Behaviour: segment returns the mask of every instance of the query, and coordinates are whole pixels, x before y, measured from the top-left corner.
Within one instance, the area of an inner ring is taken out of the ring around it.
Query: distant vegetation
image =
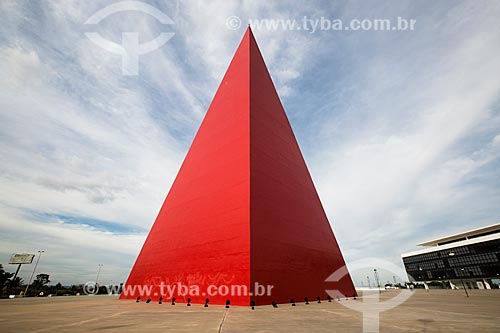
[[[83,288],[83,284],[78,285],[64,286],[60,283],[53,285],[49,285],[50,281],[50,276],[47,274],[38,274],[31,284],[28,290],[27,296],[50,296],[48,295],[56,296],[84,294]],[[14,295],[18,296],[23,294],[26,288],[26,282],[17,276],[15,280],[12,280],[14,273],[6,272],[0,263],[0,298],[6,298],[10,295]],[[106,294],[107,292],[104,286],[99,288],[99,294]]]

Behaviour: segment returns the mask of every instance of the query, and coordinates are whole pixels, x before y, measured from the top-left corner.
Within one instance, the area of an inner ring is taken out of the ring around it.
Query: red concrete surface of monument
[[[306,296],[310,299],[327,298],[326,289],[338,290],[345,295],[351,296],[356,294],[349,273],[337,282],[325,282],[329,275],[345,265],[343,258],[283,108],[250,28],[248,28],[224,77],[152,228],[134,265],[120,299],[131,299],[147,297],[143,287],[154,286],[149,296],[154,300],[166,295],[167,285],[193,287],[192,292],[201,291],[199,295],[182,296],[180,289],[173,292],[179,302],[185,302],[189,296],[193,303],[203,303],[208,296],[211,304],[223,304],[228,300],[234,305],[248,305],[252,299],[257,305],[288,302],[291,298],[301,302]],[[273,286],[270,295],[255,296],[254,283]],[[243,289],[233,286],[245,286],[247,293],[239,293]],[[225,296],[227,289],[237,291]]]

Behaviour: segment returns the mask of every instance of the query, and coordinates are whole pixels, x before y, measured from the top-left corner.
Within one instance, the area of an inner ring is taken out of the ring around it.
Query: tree
[[[9,279],[15,274],[11,273],[5,272],[3,265],[0,264],[0,291],[2,295],[7,287],[9,282]]]
[[[23,279],[18,276],[14,279],[9,280],[8,285],[9,288],[21,288],[24,282]]]
[[[32,284],[32,289],[37,291],[41,291],[42,288],[50,282],[48,274],[38,274]]]
[[[5,272],[5,271],[2,264],[0,264],[0,289],[4,287],[6,283],[14,274],[12,273]]]
[[[39,283],[42,287],[43,286],[50,282],[48,274],[38,274],[36,277],[35,282]]]

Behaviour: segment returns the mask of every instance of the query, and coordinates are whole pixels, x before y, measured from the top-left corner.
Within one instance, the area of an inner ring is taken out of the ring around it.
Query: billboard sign
[[[33,254],[29,254],[23,253],[21,254],[13,254],[10,259],[9,262],[9,264],[31,264],[35,255]]]

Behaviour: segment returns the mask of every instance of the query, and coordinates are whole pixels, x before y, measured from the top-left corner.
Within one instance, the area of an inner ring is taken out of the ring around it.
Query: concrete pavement
[[[167,302],[161,304],[130,301],[119,301],[116,296],[62,296],[49,298],[0,299],[0,332],[88,332],[97,330],[111,332],[137,331],[204,332],[363,332],[362,314],[343,306],[342,302],[356,302],[361,300],[350,300],[305,304],[298,302],[296,308],[284,303],[277,308],[270,306],[257,307],[253,311],[248,307],[233,307],[226,309],[222,306],[211,305],[207,308],[196,304],[189,307],[180,303],[174,306]],[[406,302],[390,310],[380,313],[380,332],[500,332],[500,290],[471,290],[469,299],[465,297],[463,290],[416,290]],[[385,301],[397,295],[399,291],[383,291],[380,301]]]

